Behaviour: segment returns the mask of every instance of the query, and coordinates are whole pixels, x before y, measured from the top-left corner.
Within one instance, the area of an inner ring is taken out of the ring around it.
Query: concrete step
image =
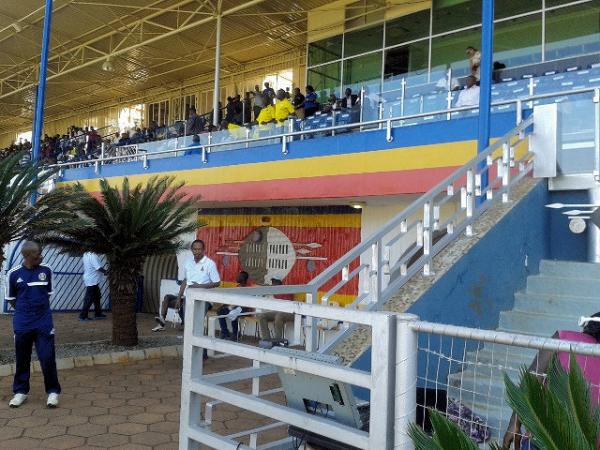
[[[566,296],[573,296],[586,297],[600,299],[600,279],[582,278],[576,279],[564,277],[538,275],[528,277],[527,282],[527,293],[542,294],[550,294]]]
[[[582,278],[600,279],[600,264],[593,263],[566,261],[552,260],[542,260],[540,263],[540,274],[547,276],[551,276],[571,278],[577,279]]]
[[[576,316],[564,316],[545,314],[533,313],[511,310],[500,312],[499,330],[515,333],[536,334],[542,336],[552,336],[556,330],[579,330]]]
[[[515,294],[514,309],[525,312],[553,314],[564,314],[568,316],[578,318],[582,315],[590,315],[600,311],[600,304],[597,299],[592,299],[588,297],[569,296],[565,296],[553,294],[538,294],[523,292],[519,292]]]
[[[455,388],[450,387],[448,391],[448,396],[460,401],[461,404],[469,408],[476,415],[485,420],[490,432],[492,441],[500,439],[504,434],[509,422],[512,410],[504,400],[502,403],[489,401],[482,397],[473,399],[473,396],[463,395]]]
[[[498,344],[487,344],[478,352],[469,352],[467,355],[467,361],[476,362],[483,365],[492,365],[498,367],[519,368],[524,364],[529,366],[537,352],[537,350],[520,347],[509,346]]]

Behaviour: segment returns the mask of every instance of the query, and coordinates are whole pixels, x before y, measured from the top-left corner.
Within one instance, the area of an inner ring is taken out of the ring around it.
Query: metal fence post
[[[395,383],[394,383],[396,364],[395,360],[396,354],[396,317],[390,313],[377,313],[372,329],[371,366],[371,378],[372,382],[370,416],[369,439],[369,448],[381,450],[393,449],[394,437],[394,413]]]
[[[416,394],[418,370],[417,358],[418,354],[418,333],[412,329],[411,325],[418,320],[417,316],[405,314],[397,318],[396,331],[395,384],[395,393],[394,450],[413,450],[414,446],[408,434],[408,427],[416,421]]]
[[[317,332],[316,321],[314,317],[307,317],[306,319],[307,321],[305,329],[305,350],[308,352],[313,352],[317,350],[318,341]],[[318,287],[313,287],[311,291],[306,294],[306,304],[318,304]]]
[[[179,448],[184,450],[198,447],[189,441],[189,428],[191,424],[200,425],[200,401],[191,405],[193,396],[191,392],[191,383],[192,375],[199,378],[203,372],[203,349],[192,345],[191,338],[195,335],[204,336],[205,308],[205,302],[197,302],[193,300],[193,296],[188,290],[185,307],[186,308],[184,334],[182,379],[180,420],[179,439]]]
[[[595,158],[594,177],[596,181],[600,181],[600,88],[596,88],[594,91],[594,95],[593,99],[594,105],[594,121],[595,125],[594,138]]]

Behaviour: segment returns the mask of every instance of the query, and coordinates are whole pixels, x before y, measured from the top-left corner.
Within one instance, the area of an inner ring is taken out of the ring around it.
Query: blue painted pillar
[[[493,57],[494,9],[494,0],[482,0],[482,25],[481,40],[480,89],[479,116],[478,127],[478,152],[481,152],[489,146],[490,131],[491,99],[491,92],[493,65]],[[482,175],[482,189],[487,188],[488,180],[487,172]]]
[[[34,162],[40,160],[41,139],[41,135],[43,128],[45,99],[46,89],[47,66],[50,42],[53,0],[46,0],[42,44],[38,85],[37,90],[35,110],[32,134],[32,158]],[[36,193],[32,193],[32,203],[36,202]]]

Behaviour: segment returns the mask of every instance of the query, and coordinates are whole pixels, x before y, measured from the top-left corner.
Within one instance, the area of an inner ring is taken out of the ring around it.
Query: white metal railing
[[[149,168],[149,157],[153,157],[170,155],[177,156],[187,151],[200,149],[201,159],[204,163],[208,162],[209,154],[213,151],[234,147],[239,148],[247,147],[252,144],[271,143],[275,140],[279,141],[283,155],[287,155],[289,151],[289,143],[296,139],[303,139],[311,136],[355,130],[386,129],[385,139],[390,143],[393,139],[393,128],[400,126],[408,120],[426,118],[437,116],[445,116],[447,121],[452,118],[452,114],[478,110],[478,105],[455,108],[449,108],[441,110],[386,118],[380,117],[379,119],[359,122],[307,130],[284,132],[280,134],[260,137],[255,137],[225,142],[214,142],[209,132],[208,143],[200,145],[163,150],[150,153],[140,153],[135,160],[143,162],[143,169]],[[599,88],[583,88],[568,91],[556,92],[526,96],[515,99],[493,102],[491,106],[495,107],[515,105],[516,124],[521,123],[524,105],[530,105],[537,100],[581,94],[592,93],[597,97]],[[67,169],[81,166],[82,162],[66,162],[50,166],[61,171]],[[123,159],[115,156],[109,156],[96,160],[101,164],[116,162]]]
[[[527,145],[527,138],[534,118],[530,116],[460,168],[440,182],[327,268],[307,284],[270,287],[249,287],[243,291],[249,295],[305,294],[307,304],[319,303],[319,293],[322,293],[321,303],[327,304],[346,286],[359,285],[358,297],[347,307],[354,310],[361,309],[373,310],[381,308],[411,277],[421,271],[426,275],[432,274],[432,261],[440,251],[464,232],[471,236],[474,221],[497,201],[508,202],[511,188],[530,172],[533,166],[533,153],[519,147]],[[317,322],[309,320],[304,329],[307,349],[328,352],[354,324],[343,324],[325,346],[319,347]],[[297,319],[294,329],[294,343],[300,342],[301,325]],[[219,292],[235,292],[230,289],[223,289]]]
[[[324,435],[343,443],[363,449],[388,449],[393,445],[393,397],[388,394],[393,389],[395,320],[393,314],[381,312],[359,312],[347,309],[326,307],[319,305],[223,293],[219,291],[189,289],[186,300],[180,429],[179,449],[187,449],[202,444],[221,449],[246,449],[253,448],[235,441],[236,437],[254,435],[261,430],[255,429],[222,437],[210,429],[210,421],[203,417],[200,406],[202,396],[265,416],[273,420],[268,429],[275,427],[279,421]],[[298,317],[305,316],[349,322],[370,326],[372,331],[373,353],[370,372],[313,360],[296,358],[249,345],[217,339],[205,335],[205,302],[225,302],[232,305],[293,314]],[[370,390],[372,410],[369,432],[342,425],[333,420],[305,413],[259,396],[260,389],[253,389],[253,394],[247,394],[222,385],[250,379],[257,383],[260,377],[275,373],[273,367],[281,367],[317,376],[327,373],[328,377]],[[253,364],[249,367],[206,376],[203,370],[203,348],[251,360]]]
[[[424,322],[414,315],[361,311],[264,298],[239,294],[196,289],[188,291],[184,343],[184,361],[181,392],[180,449],[197,448],[199,443],[220,449],[292,449],[290,438],[257,445],[257,434],[290,425],[353,447],[376,450],[394,449],[413,450],[413,445],[407,433],[409,425],[416,422],[418,410],[424,411],[433,405],[427,399],[436,398],[435,407],[453,420],[462,422],[462,428],[468,432],[477,427],[483,428],[480,448],[489,448],[490,441],[501,439],[506,431],[511,412],[506,402],[503,381],[504,374],[517,381],[522,367],[543,378],[547,369],[534,352],[572,352],[579,356],[600,357],[600,345],[565,341],[543,337]],[[216,339],[205,335],[205,305],[207,301],[323,319],[350,322],[370,327],[372,344],[370,369],[360,369],[291,356],[245,344]],[[277,374],[280,367],[283,371],[305,373],[368,389],[370,393],[370,426],[368,432],[286,406],[269,395],[283,391],[277,384],[267,391],[260,391],[261,379]],[[244,414],[255,414],[271,419],[270,423],[224,435],[213,429],[213,414],[224,403],[243,410],[238,417],[245,419]],[[249,362],[243,368],[208,374],[204,373],[202,349],[209,349]],[[599,386],[592,381],[591,389],[597,394]],[[252,380],[252,393],[247,393],[248,380]],[[239,439],[251,436],[247,446]],[[463,415],[464,407],[472,411],[472,415]],[[585,368],[588,359],[578,364]],[[445,402],[437,404],[438,397]],[[200,408],[205,399],[205,409]],[[452,404],[460,406],[458,410]]]

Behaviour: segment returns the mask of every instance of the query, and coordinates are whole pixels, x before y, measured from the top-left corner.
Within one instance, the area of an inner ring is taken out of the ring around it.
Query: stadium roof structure
[[[69,112],[118,98],[127,98],[149,88],[173,84],[174,90],[184,79],[214,73],[216,16],[221,10],[222,18],[221,75],[234,74],[239,66],[265,57],[281,55],[304,46],[306,41],[308,11],[329,4],[329,0],[245,0],[54,0],[46,102],[46,117],[51,118]],[[35,100],[35,88],[38,76],[45,2],[41,0],[1,0],[0,5],[0,133],[12,131],[31,123]],[[369,2],[369,7],[385,7],[385,2]]]

